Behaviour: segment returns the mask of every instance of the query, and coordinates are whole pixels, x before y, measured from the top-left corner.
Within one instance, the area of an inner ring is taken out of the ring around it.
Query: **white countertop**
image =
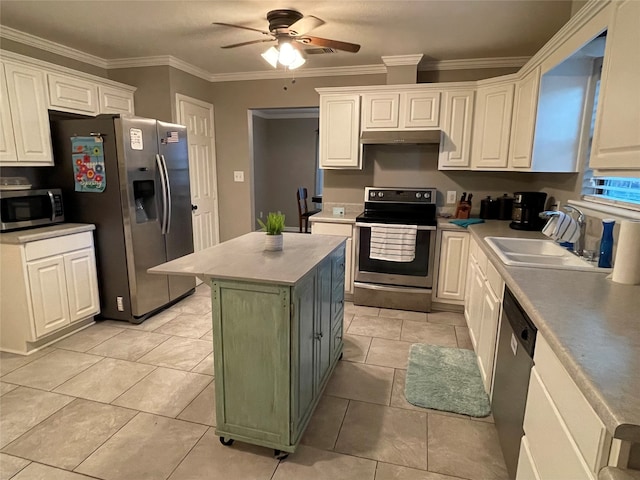
[[[0,235],[0,244],[22,244],[35,241],[40,240],[89,231],[95,230],[95,225],[89,224],[63,223],[44,227],[34,228],[15,231],[2,233]]]
[[[619,285],[606,278],[608,273],[507,266],[503,264],[495,253],[484,241],[485,236],[504,236],[532,238],[546,238],[539,232],[529,232],[510,229],[507,222],[492,220],[471,226],[469,230],[530,317],[613,437],[640,443],[640,286]]]
[[[289,285],[294,285],[327,256],[346,241],[348,237],[328,235],[315,235],[295,233],[284,233],[283,251],[273,252],[263,250],[266,233],[252,232],[217,245],[149,269],[149,273],[197,276],[201,278],[215,278]]]

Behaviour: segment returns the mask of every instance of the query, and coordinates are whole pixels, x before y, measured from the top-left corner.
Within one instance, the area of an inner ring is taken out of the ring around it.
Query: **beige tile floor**
[[[104,320],[29,357],[0,353],[0,480],[78,480],[94,478],[109,480],[237,480],[407,480],[504,479],[506,473],[492,417],[477,419],[410,406],[403,396],[409,348],[413,342],[472,348],[462,314],[435,312],[430,314],[345,305],[344,357],[337,366],[297,451],[281,462],[274,459],[273,450],[237,442],[231,447],[222,446],[215,434],[215,398],[210,309],[207,286],[198,287],[196,294],[139,325]]]

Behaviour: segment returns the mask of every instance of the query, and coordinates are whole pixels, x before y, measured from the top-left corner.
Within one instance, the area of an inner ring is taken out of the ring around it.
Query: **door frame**
[[[213,177],[213,184],[215,187],[215,192],[214,201],[216,218],[213,235],[216,244],[220,244],[220,217],[218,197],[217,170],[217,162],[215,144],[214,108],[212,104],[201,100],[178,93],[175,93],[175,120],[177,124],[186,125],[185,119],[182,114],[181,103],[187,103],[209,110],[210,129],[209,133],[213,164],[211,170]]]

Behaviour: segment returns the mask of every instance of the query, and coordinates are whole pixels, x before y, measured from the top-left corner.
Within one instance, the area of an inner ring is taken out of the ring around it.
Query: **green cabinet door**
[[[317,301],[318,313],[316,317],[316,330],[315,337],[316,341],[315,370],[315,391],[318,392],[330,370],[331,360],[331,327],[332,311],[331,306],[332,282],[331,259],[327,257],[318,267],[318,296]]]
[[[291,349],[292,363],[292,380],[291,401],[293,408],[292,441],[296,443],[314,404],[315,393],[315,361],[314,356],[315,352],[314,345],[316,343],[315,334],[316,300],[317,288],[317,276],[315,272],[306,276],[293,288],[292,297],[292,303],[293,313],[291,321],[292,341]]]

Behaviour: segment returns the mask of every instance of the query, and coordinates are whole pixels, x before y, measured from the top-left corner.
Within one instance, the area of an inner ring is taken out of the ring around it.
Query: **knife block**
[[[456,219],[468,219],[470,215],[471,207],[472,206],[470,202],[464,201],[459,201],[456,208],[455,215],[454,215]]]

